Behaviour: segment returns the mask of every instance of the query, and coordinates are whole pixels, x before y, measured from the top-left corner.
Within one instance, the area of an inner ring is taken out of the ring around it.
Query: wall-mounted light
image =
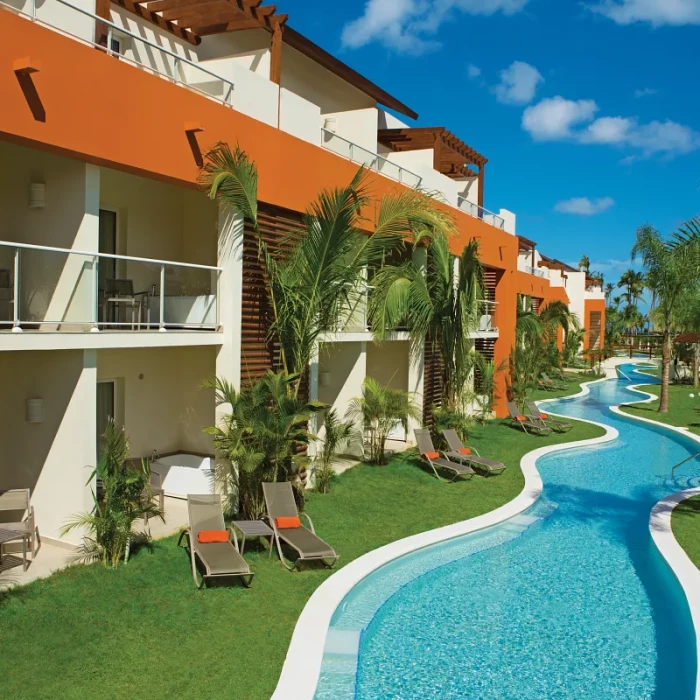
[[[46,187],[45,183],[38,183],[30,183],[29,188],[29,209],[41,209],[45,207],[45,195]]]
[[[319,375],[319,379],[320,385],[324,387],[328,387],[330,384],[330,373],[328,372],[321,372]]]
[[[328,131],[332,133],[336,133],[337,129],[337,119],[334,117],[330,117],[325,119],[324,124],[324,128]]]
[[[31,398],[26,400],[25,415],[25,419],[27,423],[37,424],[43,422],[43,398]]]

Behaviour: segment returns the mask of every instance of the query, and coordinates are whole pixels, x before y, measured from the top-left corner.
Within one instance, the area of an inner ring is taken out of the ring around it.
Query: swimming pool
[[[680,700],[693,699],[696,673],[696,644],[687,604],[681,588],[651,541],[647,524],[652,506],[667,494],[700,484],[700,459],[682,466],[671,480],[670,467],[698,450],[688,438],[614,414],[608,406],[643,398],[629,391],[630,381],[610,380],[590,385],[590,394],[571,400],[552,401],[546,405],[553,412],[600,422],[618,429],[620,438],[607,444],[551,454],[536,461],[544,483],[543,495],[531,509],[499,526],[420,550],[375,570],[347,595],[333,617],[316,695],[317,700],[356,700],[496,698],[500,699],[593,698]],[[654,383],[654,378],[638,374],[631,364],[621,369],[633,382]]]

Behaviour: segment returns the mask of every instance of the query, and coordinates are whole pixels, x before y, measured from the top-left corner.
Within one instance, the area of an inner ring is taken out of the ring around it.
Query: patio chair
[[[507,406],[509,411],[509,420],[512,425],[522,428],[525,433],[532,434],[547,435],[551,434],[552,429],[541,422],[536,421],[522,414],[517,407],[514,402],[507,402]]]
[[[30,551],[33,557],[36,550],[37,532],[35,524],[34,510],[30,503],[30,489],[22,489],[0,490],[0,528],[29,534]]]
[[[448,459],[454,459],[460,461],[465,461],[474,468],[483,470],[488,475],[493,475],[502,473],[505,469],[505,465],[495,460],[481,457],[476,448],[465,446],[454,429],[442,430],[442,433],[450,449],[445,455]]]
[[[544,425],[559,433],[563,433],[567,432],[573,428],[573,424],[571,423],[551,418],[547,414],[542,412],[534,401],[526,401],[526,406],[532,420],[539,421]]]
[[[227,530],[225,525],[220,494],[191,495],[187,496],[189,527],[181,533],[178,543],[179,547],[184,537],[188,536],[193,579],[197,587],[201,588],[208,579],[240,577],[246,587],[251,585],[254,575],[238,550],[236,538],[231,528]],[[204,571],[199,581],[196,559],[202,564]]]
[[[549,377],[546,373],[542,372],[540,376],[542,380],[546,386],[551,387],[555,390],[563,390],[568,388],[568,384],[564,384],[561,382],[556,382]]]
[[[307,513],[303,513],[309,524],[309,528],[302,526],[293,492],[291,483],[287,482],[262,483],[267,512],[267,517],[274,532],[274,537],[280,559],[284,566],[290,571],[294,570],[299,562],[314,561],[321,561],[327,568],[333,568],[339,557],[335,550],[317,535],[311,518]],[[287,565],[282,549],[282,541],[296,551],[299,555],[292,566]]]
[[[471,479],[475,473],[469,465],[458,462],[451,461],[445,454],[441,457],[439,452],[434,448],[429,429],[414,429],[414,433],[421,457],[423,461],[429,464],[439,481],[438,469],[449,471],[454,475],[451,481],[455,481],[459,477],[466,479]]]
[[[123,307],[131,310],[131,330],[140,329],[142,318],[142,310],[145,306],[149,312],[148,305],[149,291],[134,292],[133,279],[107,279],[103,302],[103,322],[108,323],[110,307],[114,312],[113,317],[114,321],[119,322],[119,310]],[[151,325],[149,319],[146,326]]]

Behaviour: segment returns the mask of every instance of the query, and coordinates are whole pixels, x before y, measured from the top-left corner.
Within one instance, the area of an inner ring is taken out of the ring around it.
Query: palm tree
[[[412,397],[408,392],[383,386],[371,377],[367,377],[363,382],[362,396],[354,398],[351,402],[346,417],[362,426],[361,431],[369,433],[369,461],[376,464],[382,465],[387,463],[385,448],[386,442],[391,431],[395,429],[398,424],[402,424],[406,431],[408,427],[408,419],[420,419],[420,410]]]
[[[611,283],[607,283],[605,286],[605,296],[608,303],[610,302],[610,298],[616,286]]]
[[[680,302],[686,290],[696,284],[698,279],[698,268],[691,263],[691,250],[685,246],[673,246],[661,236],[659,232],[648,224],[637,229],[636,241],[632,251],[632,257],[640,256],[646,271],[646,286],[656,294],[657,306],[654,312],[655,324],[660,330],[662,335],[662,379],[659,412],[668,413],[668,392],[673,341],[673,332],[678,327],[682,310]]]
[[[293,484],[298,500],[303,503],[306,468],[309,460],[303,450],[316,438],[307,431],[311,415],[323,409],[324,405],[317,402],[306,402],[296,397],[290,389],[299,378],[285,373],[269,372],[255,384],[238,392],[226,379],[216,378],[205,381],[203,387],[215,389],[217,406],[230,406],[230,412],[226,413],[219,424],[205,429],[213,438],[216,451],[223,459],[217,462],[216,482],[228,499],[229,514],[240,513],[244,518],[257,519],[265,513],[261,484],[266,481],[288,481]]]
[[[641,272],[637,272],[632,269],[628,269],[621,277],[617,284],[618,288],[624,288],[626,291],[622,294],[622,298],[629,307],[636,307],[639,301],[643,298],[644,282],[644,276]]]
[[[405,325],[410,335],[412,354],[418,357],[427,341],[440,358],[442,369],[442,394],[444,403],[453,408],[457,405],[473,369],[472,341],[470,335],[477,323],[480,302],[483,298],[483,268],[480,261],[478,242],[474,240],[467,244],[458,258],[455,273],[455,258],[450,249],[449,241],[446,235],[439,233],[430,237],[427,253],[427,270],[413,260],[399,265],[382,267],[372,279],[374,289],[370,299],[370,320],[376,339],[381,342],[396,328]]]
[[[582,255],[578,265],[579,270],[589,273],[590,269],[590,260],[588,256]]]
[[[281,258],[274,259],[261,237],[259,244],[267,272],[269,300],[273,315],[270,334],[279,343],[281,367],[297,378],[292,390],[298,394],[304,374],[318,349],[320,338],[326,332],[337,329],[341,319],[349,317],[364,300],[367,267],[380,266],[388,253],[403,244],[404,238],[438,232],[445,235],[453,229],[452,217],[440,209],[434,198],[416,190],[404,190],[376,201],[367,189],[365,169],[361,168],[348,186],[323,191],[307,210],[299,230],[289,237],[295,242]],[[200,180],[212,199],[248,219],[257,227],[257,169],[239,149],[232,153],[227,144],[218,144],[206,157]],[[368,226],[363,214],[373,209],[377,212],[373,233],[368,235],[361,229]]]

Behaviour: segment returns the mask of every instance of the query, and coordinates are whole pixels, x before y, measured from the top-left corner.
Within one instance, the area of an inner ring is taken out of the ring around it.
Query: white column
[[[64,537],[60,536],[60,530],[73,515],[92,510],[93,502],[88,478],[96,463],[96,430],[97,350],[85,350],[72,353],[69,364],[61,363],[61,376],[45,388],[37,387],[37,396],[46,393],[43,422],[36,426],[38,432],[56,430],[32,495],[32,501],[40,536],[53,540],[59,539],[71,544],[80,544],[83,535],[78,531],[73,531]]]
[[[409,366],[408,389],[412,394],[415,402],[422,414],[424,394],[425,366],[424,360],[425,350],[425,343],[424,341],[416,351],[413,356],[409,358]],[[427,273],[427,248],[418,248],[413,251],[413,261],[423,270],[424,274]],[[414,429],[422,427],[423,420],[409,419],[408,424],[407,444],[411,445],[415,444]],[[455,278],[457,269],[458,262],[455,258]]]
[[[319,345],[317,344],[310,359],[309,368],[309,401],[319,401]],[[319,418],[318,414],[314,414],[310,422],[310,430],[313,435],[318,435],[319,429]],[[308,455],[313,458],[317,453],[318,445],[313,441],[309,446]]]
[[[226,379],[239,391],[241,384],[241,341],[243,251],[244,222],[242,217],[219,209],[219,218],[218,267],[223,268],[219,278],[217,302],[219,323],[222,329],[224,342],[218,351],[216,362],[216,373],[219,378]],[[217,421],[226,408],[221,406],[217,411]]]
[[[60,266],[61,271],[44,316],[45,321],[66,321],[92,321],[95,304],[93,279],[97,271],[94,267],[93,258],[80,255],[70,255],[66,257],[59,253],[46,253],[46,262],[52,266]],[[99,252],[100,167],[89,164],[84,164],[84,174],[75,179],[76,210],[83,213],[71,245],[72,249]],[[84,330],[88,330],[90,326],[79,326]]]

